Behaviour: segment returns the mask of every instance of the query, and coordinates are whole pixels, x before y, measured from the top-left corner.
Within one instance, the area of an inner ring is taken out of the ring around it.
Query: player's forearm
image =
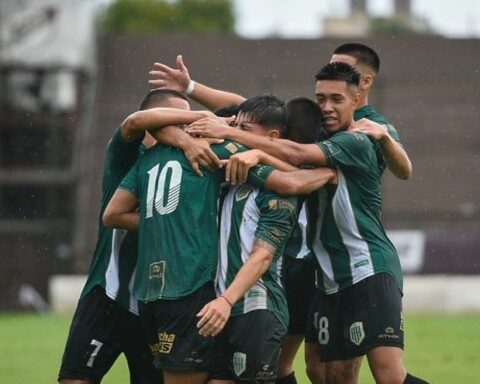
[[[206,113],[198,111],[189,111],[172,108],[153,108],[148,110],[138,111],[128,116],[123,125],[127,131],[142,131],[155,129],[170,125],[178,125],[189,124],[199,119],[206,117]]]
[[[192,99],[201,104],[210,110],[214,110],[223,107],[235,104],[236,105],[241,104],[245,99],[244,97],[237,94],[233,93],[212,88],[197,82],[195,82],[195,86],[193,92],[189,95]]]
[[[302,153],[301,143],[299,144],[289,140],[280,139],[276,139],[260,136],[237,129],[228,129],[230,130],[225,130],[226,138],[244,145],[249,148],[260,149],[266,153],[286,162],[294,166],[299,166],[307,162]]]
[[[255,245],[249,259],[245,263],[240,269],[231,284],[223,294],[231,304],[235,304],[239,299],[243,297],[250,288],[260,279],[270,266],[275,252],[269,244],[265,244],[268,246]],[[255,238],[255,243],[266,243],[263,241]]]
[[[263,151],[259,150],[260,151],[261,151],[259,155],[259,163],[271,166],[281,171],[289,172],[292,171],[298,170],[298,168]]]
[[[268,177],[265,184],[265,188],[282,195],[304,195],[312,192],[335,180],[336,176],[336,171],[330,168],[316,168],[318,169],[300,170],[289,172],[284,172],[276,170],[271,173]]]
[[[408,156],[406,152],[399,143],[394,140],[391,136],[387,134],[383,139],[379,141],[381,145],[382,152],[386,162],[387,166],[392,173],[398,178],[404,180],[409,179],[412,173],[412,165]]]
[[[106,227],[109,228],[124,229],[130,231],[138,231],[139,224],[140,220],[139,212],[117,213],[110,213],[106,211],[103,217],[103,222]]]
[[[159,129],[151,130],[150,133],[158,142],[164,145],[170,146],[184,150],[188,145],[193,138],[181,128],[177,126],[170,125]]]

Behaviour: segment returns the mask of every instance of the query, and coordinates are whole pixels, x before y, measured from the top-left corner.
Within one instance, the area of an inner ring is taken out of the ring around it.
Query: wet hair
[[[270,128],[277,129],[283,137],[287,127],[287,118],[284,106],[284,101],[277,97],[272,95],[260,95],[248,99],[239,105],[239,113],[247,114],[251,121],[262,126],[266,129]]]
[[[285,108],[288,120],[287,131],[285,136],[289,139],[302,144],[313,143],[319,140],[321,136],[322,126],[322,117],[320,109],[314,101],[304,97],[297,97],[285,102]]]
[[[340,62],[333,62],[324,66],[315,76],[316,81],[328,80],[337,81],[345,81],[348,85],[359,87],[360,75],[353,66],[346,63]]]
[[[357,43],[346,43],[336,48],[333,53],[336,54],[348,55],[356,59],[357,64],[361,64],[366,66],[373,70],[376,75],[379,71],[380,67],[380,61],[379,57],[375,51],[371,48],[365,45]]]
[[[188,102],[188,99],[181,93],[177,91],[168,89],[152,89],[143,99],[140,105],[139,110],[144,110],[152,108],[164,106],[164,103],[168,101],[171,98],[179,98],[184,100]]]
[[[216,116],[221,117],[230,117],[238,114],[239,110],[239,105],[235,104],[219,108],[213,111]]]

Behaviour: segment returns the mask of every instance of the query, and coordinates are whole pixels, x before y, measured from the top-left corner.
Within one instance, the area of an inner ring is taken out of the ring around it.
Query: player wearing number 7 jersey
[[[58,379],[61,384],[90,384],[99,383],[122,352],[126,356],[130,373],[130,383],[141,384],[158,384],[161,380],[161,374],[153,368],[151,355],[139,321],[137,301],[131,294],[131,284],[137,256],[137,234],[125,231],[107,229],[100,221],[98,231],[98,237],[86,284],[83,290],[74,316],[63,356]],[[168,90],[152,90],[142,101],[139,111],[129,116],[115,131],[106,149],[102,188],[101,217],[112,195],[123,178],[139,157],[154,141],[152,137],[145,134],[146,126],[139,129],[133,118],[154,107],[171,107],[188,109],[189,105],[185,97],[177,92]]]

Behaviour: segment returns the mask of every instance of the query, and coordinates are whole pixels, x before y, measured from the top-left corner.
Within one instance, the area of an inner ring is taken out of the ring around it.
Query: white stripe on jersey
[[[340,169],[337,169],[338,175],[338,184],[336,192],[332,200],[332,208],[334,219],[350,258],[350,265],[353,284],[365,278],[374,274],[374,269],[368,243],[364,240],[359,231],[355,216],[351,202],[346,180]]]
[[[129,302],[129,310],[133,313],[139,316],[138,301],[132,294],[133,290],[133,287],[135,282],[136,270],[136,265],[133,271],[132,270],[132,275],[129,284],[130,299]]]
[[[317,226],[315,236],[312,242],[312,249],[322,270],[324,290],[328,294],[338,291],[339,285],[335,282],[332,264],[328,253],[322,243],[320,235],[321,235],[325,211],[327,204],[327,192],[325,188],[321,188],[316,192],[318,195],[318,212],[314,212],[317,216]]]
[[[105,291],[107,296],[114,300],[116,300],[120,286],[119,275],[119,255],[121,246],[128,232],[125,230],[114,229],[112,234],[111,255],[110,253],[109,263],[105,273]],[[129,311],[137,315],[138,315],[138,305],[130,292],[130,304]],[[129,285],[133,285],[133,281],[135,274],[133,274],[132,279]],[[136,302],[132,307],[132,300]]]
[[[230,236],[231,226],[231,213],[233,206],[233,199],[229,197],[233,190],[238,189],[234,187],[235,188],[231,188],[224,200],[221,213],[219,240],[219,257],[217,269],[216,284],[216,292],[219,297],[226,289],[226,278],[228,267],[228,241]]]
[[[235,199],[237,198],[237,192],[243,185],[230,189],[225,199],[222,211],[220,238],[220,257],[219,264],[221,265],[219,269],[220,272],[218,280],[218,290],[222,293],[225,291],[228,266],[228,246],[231,230],[232,212]],[[249,194],[243,210],[242,219],[239,231],[241,255],[240,256],[243,264],[248,260],[252,252],[255,235],[260,215],[260,213],[255,200],[258,194],[258,189],[253,189],[251,193]],[[244,306],[243,313],[258,309],[267,309],[267,290],[262,281],[260,279],[247,293],[244,297]]]
[[[306,210],[306,206],[305,202],[302,206],[299,216],[298,221],[299,228],[301,229],[302,235],[302,243],[301,248],[298,253],[295,257],[297,259],[304,259],[307,255],[311,253],[310,249],[308,248],[306,238],[307,240],[307,219]]]

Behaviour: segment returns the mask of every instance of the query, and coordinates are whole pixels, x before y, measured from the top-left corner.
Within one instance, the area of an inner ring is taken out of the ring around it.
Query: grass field
[[[480,316],[409,316],[406,320],[406,349],[405,360],[409,371],[428,380],[432,384],[450,384],[454,383],[471,384],[480,384]],[[0,314],[0,384],[32,383],[39,384],[56,383],[56,377],[71,317],[49,315],[43,316],[16,314]],[[108,374],[102,383],[109,384],[128,383],[128,375],[125,361],[122,357]],[[303,357],[297,358],[296,369],[299,384],[309,383],[304,373]],[[374,383],[365,363],[361,375],[360,384]]]

